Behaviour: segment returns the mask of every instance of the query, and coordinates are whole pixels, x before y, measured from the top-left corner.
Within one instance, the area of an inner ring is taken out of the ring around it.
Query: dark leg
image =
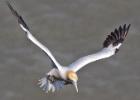
[[[53,83],[55,80],[54,76],[48,75],[47,74],[47,79],[51,82]]]

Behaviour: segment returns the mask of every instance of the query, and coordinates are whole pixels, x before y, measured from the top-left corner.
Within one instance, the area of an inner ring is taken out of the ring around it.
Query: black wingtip
[[[110,33],[112,34],[108,35],[108,36],[104,42],[103,45],[103,47],[107,47],[111,44],[114,46],[119,45],[117,44],[122,43],[127,35],[130,28],[131,24],[128,25],[124,24],[125,25],[118,27],[120,28],[113,30],[115,31]]]
[[[12,6],[9,1],[6,0],[5,2],[11,11],[12,13],[15,17],[19,17],[18,13],[16,12]]]
[[[14,16],[18,19],[18,23],[22,25],[24,25],[22,26],[28,30],[29,30],[29,28],[23,19],[22,16],[19,15],[17,11],[13,8],[9,1],[6,1],[6,3],[9,8]]]

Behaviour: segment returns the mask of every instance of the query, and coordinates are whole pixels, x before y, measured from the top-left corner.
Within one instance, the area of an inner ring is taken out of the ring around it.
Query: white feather
[[[58,63],[48,48],[46,47],[41,43],[31,34],[29,30],[28,30],[21,24],[19,24],[22,29],[27,33],[27,38],[41,49],[48,55],[53,62],[53,64],[54,62],[56,66],[60,71],[62,69],[61,65]]]
[[[74,70],[76,72],[83,67],[88,64],[97,60],[104,59],[102,58],[107,58],[115,54],[115,50],[121,46],[121,43],[116,46],[115,47],[111,45],[106,48],[104,48],[98,52],[97,53],[82,57],[71,64],[70,63],[69,68],[71,68],[71,70]]]

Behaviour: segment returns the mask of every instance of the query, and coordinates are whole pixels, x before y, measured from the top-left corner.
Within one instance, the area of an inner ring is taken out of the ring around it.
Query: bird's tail
[[[64,87],[64,85],[68,85],[64,82],[66,81],[54,79],[53,76],[47,75],[46,76],[46,77],[41,78],[38,83],[40,85],[40,89],[41,88],[47,93],[51,91],[51,92],[55,92],[55,91],[60,89]]]
[[[50,79],[49,81],[47,77],[44,77],[40,79],[38,83],[40,86],[41,89],[42,87],[43,91],[45,91],[47,93],[50,91],[54,92],[55,91],[55,87],[54,86],[50,81]]]

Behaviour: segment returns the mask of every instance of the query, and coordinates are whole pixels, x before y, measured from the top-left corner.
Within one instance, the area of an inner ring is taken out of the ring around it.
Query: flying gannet
[[[117,29],[116,29],[108,35],[106,39],[103,44],[103,48],[99,51],[96,53],[82,57],[77,60],[71,64],[67,66],[63,66],[59,63],[58,62],[47,47],[46,47],[35,38],[31,33],[29,28],[23,19],[21,15],[19,15],[17,11],[13,8],[9,2],[7,2],[7,4],[11,11],[13,15],[17,18],[18,22],[19,25],[24,32],[25,32],[28,39],[42,50],[44,51],[51,61],[53,66],[52,66],[53,68],[47,73],[46,73],[45,77],[44,77],[39,80],[39,84],[42,89],[43,87],[43,89],[46,93],[51,91],[54,92],[54,91],[64,87],[66,85],[70,84],[74,85],[75,88],[78,93],[77,81],[78,81],[77,71],[78,71],[83,67],[88,64],[97,60],[98,60],[110,57],[117,53],[125,38],[126,37],[130,27],[130,23],[129,25],[123,24],[125,25],[121,26]]]

